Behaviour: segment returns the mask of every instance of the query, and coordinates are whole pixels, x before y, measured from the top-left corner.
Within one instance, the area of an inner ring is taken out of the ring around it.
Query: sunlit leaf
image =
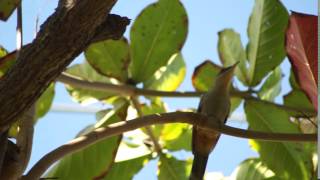
[[[175,158],[167,154],[165,154],[160,156],[160,159],[158,164],[159,168],[158,173],[158,179],[161,180],[169,180],[167,179],[174,180],[181,180],[188,179],[190,170],[191,165],[190,167],[192,161],[188,161],[178,160]]]
[[[279,177],[287,179],[309,179],[310,176],[306,161],[308,162],[309,160],[305,158],[304,152],[297,150],[297,147],[301,146],[294,143],[282,142],[275,142],[255,141],[251,140],[251,145],[259,152],[261,160]],[[249,128],[254,130],[268,132],[296,133],[300,133],[298,127],[294,124],[290,122],[290,116],[288,112],[273,105],[262,102],[256,101],[247,100],[245,103],[245,110],[248,122],[249,122]]]
[[[248,78],[247,70],[246,65],[247,62],[246,53],[243,47],[241,42],[240,35],[237,33],[232,29],[223,29],[225,30],[219,32],[218,34],[219,36],[218,47],[220,59],[225,67],[230,66],[238,62],[239,62],[235,70],[235,74],[240,81],[245,85],[248,85],[250,82]]]
[[[190,125],[186,124],[166,124],[164,127],[160,137],[160,140],[164,142],[164,147],[169,150],[172,151],[177,151],[182,150],[191,151],[192,132],[191,127]]]
[[[72,154],[65,157],[56,164],[48,173],[45,177],[57,177],[61,180],[68,180],[73,179],[82,180],[93,179],[97,177],[103,176],[109,169],[113,163],[115,158],[116,153],[118,149],[122,136],[115,136],[98,142]],[[121,115],[119,116],[120,111],[116,112],[111,116],[107,113],[108,119],[105,123],[100,123],[100,127],[125,120]],[[127,109],[124,107],[123,112]]]
[[[186,39],[188,28],[188,21],[186,12],[179,0],[161,0],[148,6],[142,11],[136,19],[130,31],[131,47],[131,55],[132,59],[130,67],[130,71],[135,82],[143,82],[150,78],[159,68],[166,65],[172,55],[180,51]]]
[[[0,20],[5,21],[9,18],[12,13],[20,3],[22,1],[20,0],[0,0]]]
[[[251,86],[256,86],[267,74],[281,63],[284,59],[286,55],[284,46],[285,42],[285,31],[287,26],[288,20],[288,12],[279,0],[256,0],[253,10],[249,20],[248,31],[249,42],[247,48],[247,54],[249,62],[249,77]]]
[[[169,60],[167,65],[160,68],[149,80],[144,83],[144,88],[148,89],[152,89],[166,91],[172,91],[176,90],[183,81],[186,73],[186,66],[183,58],[181,54],[179,53],[175,53],[177,54],[172,55]]]
[[[55,93],[55,83],[51,83],[49,86],[43,93],[37,101],[36,104],[36,117],[37,119],[42,117],[49,111],[52,104]]]
[[[281,80],[282,76],[281,69],[279,66],[274,70],[273,70],[263,85],[260,89],[258,93],[259,97],[264,100],[272,101],[280,94],[281,90]]]
[[[98,100],[103,100],[109,98],[115,94],[113,94],[108,92],[104,92],[87,89],[80,88],[76,87],[73,87],[69,85],[66,85],[67,90],[74,100],[78,102],[83,104],[87,104],[95,102]],[[89,64],[85,62],[86,63],[80,64],[78,64],[74,65],[67,69],[67,73],[80,79],[89,81],[94,82],[112,83],[111,79],[108,78],[97,73]]]
[[[293,67],[293,70],[298,83],[303,91],[306,92],[307,96],[311,101],[314,107],[314,109],[318,109],[318,96],[317,92],[318,74],[318,36],[317,24],[318,20],[317,16],[303,14],[301,13],[292,12],[290,18],[289,25],[288,29],[286,33],[286,48],[288,55],[290,61]]]
[[[206,60],[195,68],[195,69],[192,76],[192,84],[194,88],[198,91],[208,91],[210,87],[214,84],[215,80],[215,78],[223,67],[219,66],[208,60]]]
[[[7,54],[8,54],[7,50],[0,45],[0,58],[1,58]]]
[[[128,43],[126,39],[123,38],[119,40],[108,40],[95,43],[90,45],[86,50],[84,54],[87,60],[94,69],[101,74],[106,76],[113,77],[123,82],[127,81],[127,76],[129,60],[129,47]]]
[[[249,158],[239,164],[235,171],[233,172],[231,176],[232,178],[230,179],[241,180],[263,180],[267,179],[271,177],[275,177],[275,175],[260,159],[256,158]],[[273,179],[271,180],[276,180],[274,179]]]

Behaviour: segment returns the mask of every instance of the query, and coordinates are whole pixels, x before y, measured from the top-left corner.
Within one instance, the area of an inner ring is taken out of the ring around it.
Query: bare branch
[[[172,113],[169,113],[150,115],[123,122],[112,124],[107,127],[103,128],[99,128],[84,136],[79,137],[73,140],[66,144],[61,146],[42,157],[22,179],[25,180],[32,180],[37,179],[54,163],[63,157],[95,143],[105,138],[121,134],[125,132],[133,130],[139,128],[156,124],[175,123],[186,123],[196,125],[213,129],[221,133],[233,136],[238,137],[268,141],[286,141],[317,142],[317,134],[299,134],[277,133],[271,133],[259,132],[250,130],[246,130],[230,127],[225,125],[213,124],[208,124],[205,116],[200,114],[188,112],[176,112]]]
[[[112,92],[117,94],[121,96],[136,96],[140,95],[149,96],[174,97],[197,97],[201,96],[204,92],[185,91],[185,92],[162,91],[143,89],[136,88],[132,86],[126,85],[120,85],[110,84],[98,82],[91,82],[84,80],[78,79],[77,77],[70,75],[66,73],[63,73],[56,79],[61,82],[72,86],[81,88],[94,90],[106,92]],[[303,115],[316,116],[316,112],[314,110],[306,109],[299,109],[294,107],[290,107],[274,103],[268,101],[262,100],[251,95],[250,92],[246,92],[235,90],[231,90],[231,96],[251,100],[262,102],[266,104],[271,104],[276,106],[287,111],[291,111]]]

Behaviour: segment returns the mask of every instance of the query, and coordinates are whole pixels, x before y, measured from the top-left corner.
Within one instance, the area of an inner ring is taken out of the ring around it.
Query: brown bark
[[[111,38],[115,39],[121,37],[129,19],[117,19],[108,20],[107,17],[116,0],[97,0],[93,1],[87,0],[60,0],[58,7],[55,12],[51,15],[41,27],[37,37],[29,46],[23,48],[16,63],[0,81],[0,132],[7,130],[11,124],[17,120],[37,99],[48,86],[70,63],[77,56],[93,41],[97,41],[104,38]],[[121,20],[123,24],[117,22]]]

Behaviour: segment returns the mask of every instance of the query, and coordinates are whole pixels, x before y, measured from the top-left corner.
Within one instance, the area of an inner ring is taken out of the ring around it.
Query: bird
[[[230,110],[230,88],[233,75],[235,67],[239,63],[235,63],[234,65],[224,68],[222,68],[216,77],[212,87],[201,97],[199,105],[197,112],[206,116],[208,120],[207,124],[225,124]],[[217,132],[208,128],[205,128],[194,125],[192,132],[192,151],[194,158],[191,172],[189,180],[202,180],[204,176],[207,162],[210,153],[212,152],[218,141],[221,134]]]

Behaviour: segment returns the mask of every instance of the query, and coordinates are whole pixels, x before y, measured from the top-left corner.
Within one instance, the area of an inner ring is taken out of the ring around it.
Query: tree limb
[[[94,1],[88,0],[60,0],[55,12],[50,16],[42,26],[35,40],[28,46],[23,48],[15,65],[2,78],[0,82],[0,101],[2,104],[0,107],[0,133],[5,131],[31,106],[54,79],[66,68],[68,64],[86,48],[94,38],[97,30],[108,30],[113,33],[109,36],[117,38],[123,33],[127,23],[122,25],[120,29],[117,23],[115,28],[109,27],[99,29],[107,17],[116,0],[98,0]],[[117,29],[116,34],[113,30]]]
[[[95,90],[105,92],[113,92],[121,96],[135,96],[139,95],[150,96],[173,97],[197,97],[201,96],[204,92],[184,91],[186,92],[168,91],[163,91],[144,89],[137,88],[129,85],[119,85],[97,82],[91,82],[84,80],[79,79],[76,77],[71,75],[64,72],[56,79],[59,81],[66,84],[76,87],[87,89]],[[271,104],[287,111],[292,111],[302,115],[316,116],[316,112],[314,110],[306,109],[300,109],[293,107],[286,106],[259,99],[253,96],[249,92],[245,92],[236,90],[231,90],[231,97],[237,97],[250,100],[258,101],[262,102],[266,104]]]
[[[61,146],[47,154],[38,161],[31,169],[22,179],[25,180],[32,180],[37,179],[54,163],[63,157],[69,154],[73,153],[108,137],[118,135],[128,131],[143,127],[157,124],[174,123],[186,123],[200,126],[213,129],[223,134],[231,135],[231,136],[268,141],[299,141],[306,142],[310,141],[315,142],[317,141],[317,134],[299,134],[277,133],[272,133],[260,132],[249,130],[245,130],[237,128],[230,127],[225,125],[215,124],[208,124],[205,116],[200,114],[188,112],[176,112],[172,113],[168,113],[150,115],[123,122],[115,123],[108,126],[104,128],[99,128],[91,132],[84,136],[79,137],[73,140],[66,144]]]

